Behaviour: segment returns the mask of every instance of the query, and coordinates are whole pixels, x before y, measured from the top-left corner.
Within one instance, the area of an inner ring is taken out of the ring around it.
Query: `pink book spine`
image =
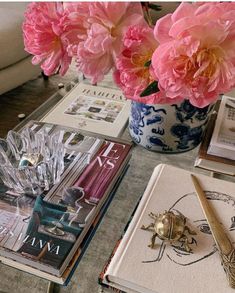
[[[92,161],[79,178],[73,186],[82,187],[85,193],[85,197],[86,201],[97,204],[104,194],[121,165],[123,161],[127,155],[130,149],[129,145],[106,141],[93,159]]]

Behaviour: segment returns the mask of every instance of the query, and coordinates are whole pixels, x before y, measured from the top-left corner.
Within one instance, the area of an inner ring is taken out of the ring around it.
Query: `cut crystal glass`
[[[26,128],[20,133],[13,131],[9,131],[6,139],[0,139],[0,177],[3,183],[13,192],[24,194],[38,195],[43,191],[47,191],[54,184],[59,182],[64,169],[64,160],[65,150],[63,142],[62,143],[60,132],[57,132],[51,136],[45,131],[34,133],[30,128]]]

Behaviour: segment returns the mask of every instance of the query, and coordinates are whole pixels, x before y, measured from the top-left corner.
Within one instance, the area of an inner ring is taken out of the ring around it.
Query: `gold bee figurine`
[[[171,244],[176,241],[181,242],[185,251],[190,252],[192,251],[189,245],[187,236],[185,234],[186,230],[190,235],[196,235],[196,232],[192,231],[186,224],[186,217],[180,213],[176,214],[171,211],[165,211],[162,213],[155,214],[151,212],[149,216],[155,221],[147,226],[142,225],[141,229],[149,231],[153,233],[149,247],[154,248],[155,242],[156,237]]]

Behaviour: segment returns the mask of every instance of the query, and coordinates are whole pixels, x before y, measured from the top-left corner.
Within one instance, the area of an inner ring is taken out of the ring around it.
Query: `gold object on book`
[[[39,153],[27,153],[25,154],[24,154],[20,160],[19,165],[20,167],[27,166],[36,166],[42,159],[43,161],[43,156]]]
[[[155,243],[156,236],[157,237],[164,241],[168,241],[171,243],[178,241],[182,243],[183,247],[187,252],[191,252],[191,249],[188,244],[188,239],[186,235],[185,236],[185,231],[188,231],[189,234],[195,235],[196,233],[189,228],[186,224],[186,217],[180,213],[176,214],[171,211],[165,211],[162,213],[155,214],[150,212],[149,216],[155,221],[147,226],[142,225],[141,229],[146,230],[153,232],[153,236],[151,238],[151,244],[148,246],[154,249]]]
[[[222,265],[227,276],[230,287],[235,288],[235,250],[232,244],[224,230],[222,226],[219,222],[213,210],[209,204],[207,200],[204,192],[198,180],[195,175],[190,174],[197,193],[202,209],[205,215],[217,247],[221,257]]]
[[[45,227],[45,231],[47,231],[47,232],[52,234],[56,236],[61,236],[65,235],[65,232],[62,230],[63,226],[61,223],[53,221],[52,224],[54,225],[52,226]]]

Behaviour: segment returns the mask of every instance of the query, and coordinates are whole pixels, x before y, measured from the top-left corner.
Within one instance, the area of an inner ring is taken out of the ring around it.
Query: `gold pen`
[[[191,177],[197,193],[201,206],[206,218],[210,228],[212,234],[221,257],[221,261],[227,277],[230,287],[235,288],[235,250],[231,242],[225,232],[222,226],[219,222],[216,216],[214,211],[210,205],[202,188],[196,176],[191,174]]]

